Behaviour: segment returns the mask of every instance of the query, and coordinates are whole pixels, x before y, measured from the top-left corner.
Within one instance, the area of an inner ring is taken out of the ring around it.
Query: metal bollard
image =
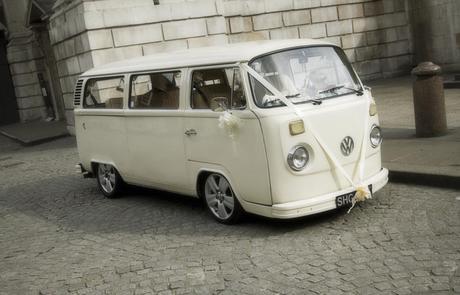
[[[445,105],[443,84],[443,80],[441,75],[441,67],[431,62],[422,62],[410,72],[417,77],[413,85],[413,92],[415,119],[416,131],[416,137],[432,137],[442,135],[447,132],[447,127]]]

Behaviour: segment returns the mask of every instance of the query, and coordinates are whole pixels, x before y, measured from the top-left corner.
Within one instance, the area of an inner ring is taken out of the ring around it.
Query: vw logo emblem
[[[340,145],[340,147],[341,151],[344,156],[349,156],[352,152],[354,148],[354,143],[353,139],[349,136],[346,136],[342,141]]]

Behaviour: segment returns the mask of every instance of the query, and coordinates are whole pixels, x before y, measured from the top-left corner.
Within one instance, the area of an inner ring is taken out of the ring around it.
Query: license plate
[[[356,192],[357,191],[352,191],[354,192],[347,193],[336,197],[335,201],[337,209],[338,208],[347,206],[351,206],[352,202],[352,200]]]
[[[336,197],[335,201],[336,205],[337,208],[349,206],[351,206],[353,197],[355,196],[356,192],[357,191],[353,191]],[[372,195],[372,185],[368,185],[369,189]]]

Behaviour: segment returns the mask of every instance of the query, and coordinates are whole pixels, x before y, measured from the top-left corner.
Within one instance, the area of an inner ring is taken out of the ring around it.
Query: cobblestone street
[[[73,170],[78,160],[74,137],[69,137],[33,147],[22,147],[4,137],[0,137],[0,294],[165,294],[195,293],[200,294],[273,294],[328,294],[359,293],[363,294],[460,293],[460,191],[399,184],[389,184],[371,200],[360,205],[349,214],[343,211],[291,221],[271,220],[250,216],[237,226],[227,226],[216,223],[208,214],[198,200],[167,193],[130,187],[124,197],[112,200],[106,199],[99,193],[94,179],[84,179]]]

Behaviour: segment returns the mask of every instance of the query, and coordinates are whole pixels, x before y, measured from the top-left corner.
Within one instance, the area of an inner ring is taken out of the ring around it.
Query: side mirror
[[[210,100],[210,108],[213,110],[211,111],[220,112],[224,111],[228,109],[228,98],[226,97],[215,97]]]

